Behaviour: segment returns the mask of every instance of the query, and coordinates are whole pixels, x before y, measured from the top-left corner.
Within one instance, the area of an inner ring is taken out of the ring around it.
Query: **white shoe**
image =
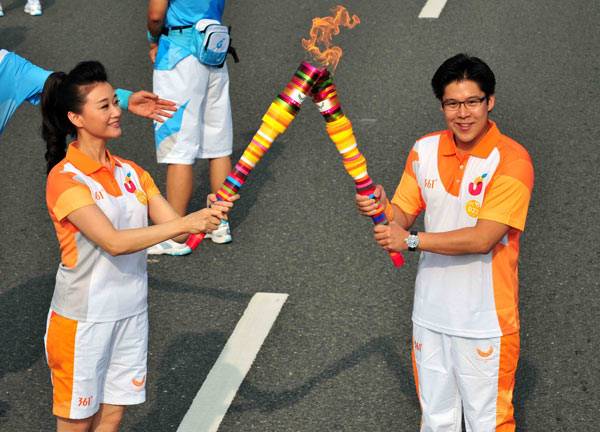
[[[212,233],[206,234],[205,238],[210,238],[214,243],[221,244],[232,242],[232,238],[230,232],[229,225],[227,221],[222,220],[217,230],[214,230]]]
[[[3,17],[4,15],[1,3],[0,5],[0,17]]]
[[[158,255],[165,254],[175,256],[187,255],[193,251],[185,244],[178,243],[170,239],[165,241],[151,247],[146,250],[149,255]]]
[[[42,7],[39,0],[28,0],[24,8],[24,12],[29,14],[33,16],[41,16],[42,14]]]

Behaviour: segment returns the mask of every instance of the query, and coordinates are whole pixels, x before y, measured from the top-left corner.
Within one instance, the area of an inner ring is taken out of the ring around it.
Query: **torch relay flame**
[[[346,8],[338,5],[331,10],[335,15],[321,18],[319,17],[314,18],[312,27],[310,31],[310,39],[302,39],[302,44],[304,48],[313,58],[316,61],[333,73],[339,62],[339,60],[342,55],[342,49],[337,46],[331,46],[332,35],[338,35],[340,25],[351,29],[361,22],[356,14],[352,16],[352,20]],[[318,44],[322,46],[323,50],[316,45]]]

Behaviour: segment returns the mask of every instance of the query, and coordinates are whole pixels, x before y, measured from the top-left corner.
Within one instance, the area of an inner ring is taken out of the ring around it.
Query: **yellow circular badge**
[[[147,197],[145,193],[141,190],[140,189],[136,189],[135,191],[135,195],[138,200],[142,205],[146,205],[147,203]]]
[[[478,216],[480,205],[480,203],[476,200],[471,200],[467,202],[466,207],[466,211],[471,217],[475,218],[479,217]]]

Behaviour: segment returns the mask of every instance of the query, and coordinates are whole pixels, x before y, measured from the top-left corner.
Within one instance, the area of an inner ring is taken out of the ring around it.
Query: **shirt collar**
[[[477,144],[474,149],[469,153],[472,155],[484,159],[488,157],[491,152],[496,146],[500,137],[500,132],[496,125],[493,121],[489,120],[488,121],[490,128]],[[441,147],[442,145],[441,151],[444,156],[457,155],[457,150],[453,135],[450,130],[446,130],[445,137],[447,139],[441,140]]]
[[[103,166],[86,155],[77,149],[77,142],[75,141],[69,145],[66,155],[66,159],[74,165],[78,169],[82,171],[86,176],[100,170]],[[114,173],[115,166],[121,166],[120,162],[106,149],[106,153],[111,166],[111,173]]]

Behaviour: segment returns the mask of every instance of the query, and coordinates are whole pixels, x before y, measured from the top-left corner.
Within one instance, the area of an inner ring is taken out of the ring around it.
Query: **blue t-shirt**
[[[225,0],[170,0],[165,19],[165,27],[175,27],[192,25],[202,19],[213,19],[221,21],[222,16],[225,4]]]
[[[36,105],[40,102],[43,89],[45,82],[52,71],[45,70],[31,63],[22,57],[12,52],[0,48],[0,136],[6,124],[12,115],[21,103],[26,100],[31,103]],[[129,97],[133,93],[126,90],[118,89],[116,91],[120,107],[126,111],[128,108]]]
[[[30,63],[30,62],[16,54],[2,49],[0,53],[0,134],[1,134],[7,122],[20,104],[26,100],[33,104],[38,104],[40,100],[45,81],[52,72],[43,69]]]

